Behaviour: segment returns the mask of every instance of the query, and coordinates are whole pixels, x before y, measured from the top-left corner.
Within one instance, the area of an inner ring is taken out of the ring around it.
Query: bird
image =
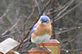
[[[33,27],[31,31],[31,42],[34,43],[38,44],[48,42],[50,39],[52,35],[52,28],[51,21],[49,17],[45,15],[41,15],[43,16],[40,16],[39,20],[37,22]]]

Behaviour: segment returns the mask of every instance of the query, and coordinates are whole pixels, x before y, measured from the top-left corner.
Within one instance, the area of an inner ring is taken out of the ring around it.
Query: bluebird
[[[43,43],[44,43],[50,40],[52,33],[52,29],[51,22],[49,17],[45,15],[46,16],[41,16],[37,23],[35,24],[31,31],[31,42],[34,43],[38,44]]]

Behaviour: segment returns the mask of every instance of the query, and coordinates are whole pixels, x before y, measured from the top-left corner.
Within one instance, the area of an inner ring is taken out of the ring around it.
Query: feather
[[[45,42],[49,40],[52,34],[52,28],[50,20],[48,16],[41,16],[39,20],[34,26],[31,32],[31,41],[34,43],[41,43]]]

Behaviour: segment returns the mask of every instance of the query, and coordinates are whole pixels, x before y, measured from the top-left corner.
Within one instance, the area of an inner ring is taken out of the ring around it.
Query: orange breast
[[[52,35],[52,31],[51,24],[44,25],[40,24],[35,32],[36,35],[39,36],[46,34]]]

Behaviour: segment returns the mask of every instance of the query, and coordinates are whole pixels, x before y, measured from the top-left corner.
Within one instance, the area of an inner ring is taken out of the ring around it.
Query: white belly
[[[51,36],[50,36],[47,34],[46,34],[42,36],[38,36],[34,38],[31,37],[31,42],[36,43],[44,43],[49,41]]]

